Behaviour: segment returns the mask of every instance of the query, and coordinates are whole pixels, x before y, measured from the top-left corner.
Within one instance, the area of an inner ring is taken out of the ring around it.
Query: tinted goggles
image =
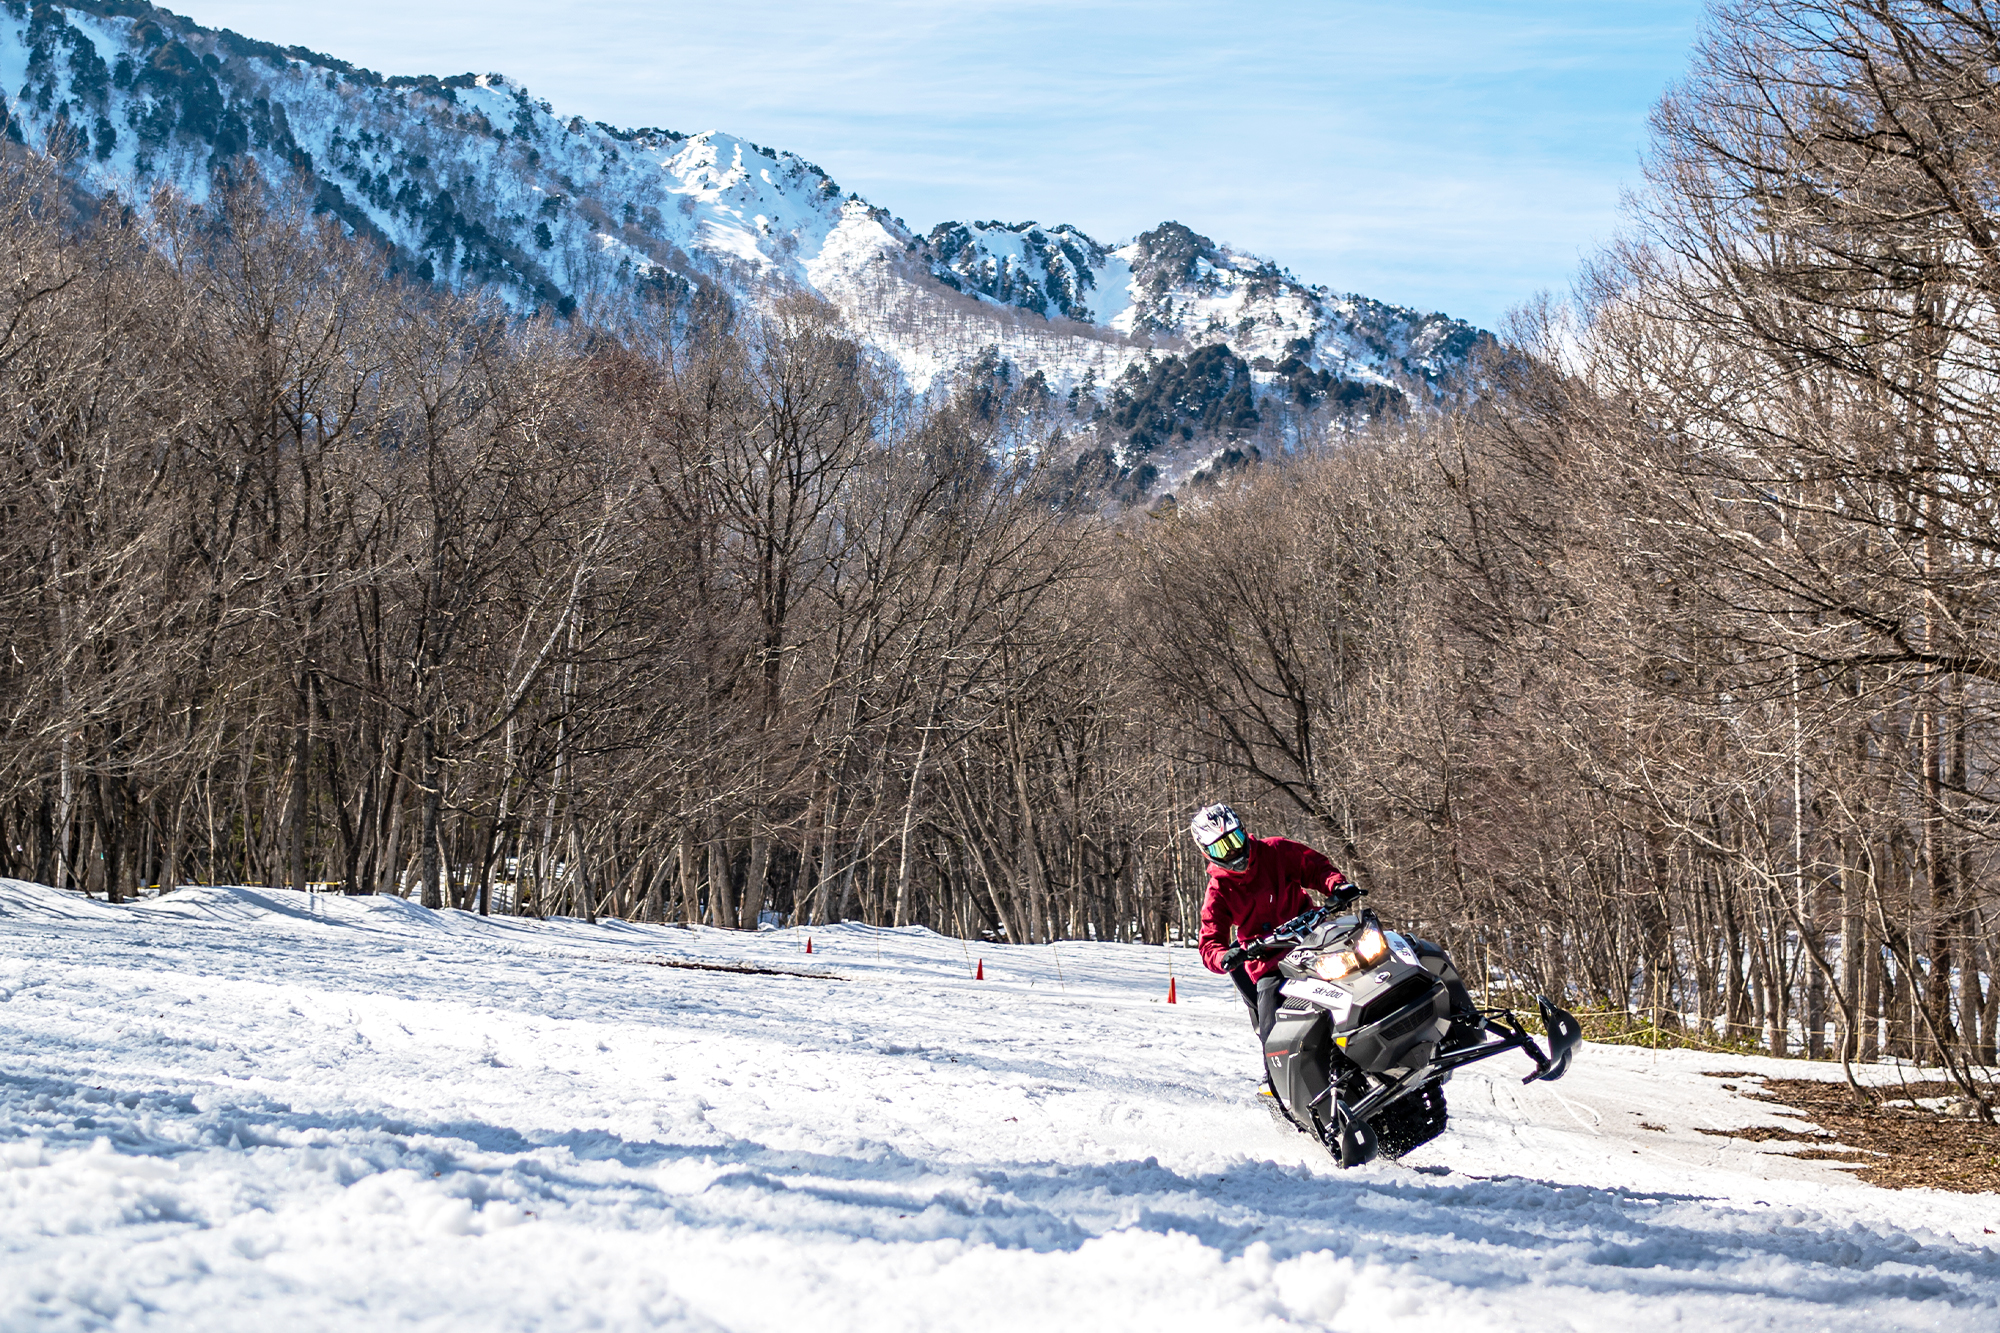
[[[1234,829],[1225,833],[1218,839],[1205,845],[1204,850],[1212,860],[1225,861],[1237,856],[1246,846],[1246,838],[1241,829]]]

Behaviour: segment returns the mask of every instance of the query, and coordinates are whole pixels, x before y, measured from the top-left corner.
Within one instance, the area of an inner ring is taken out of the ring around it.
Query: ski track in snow
[[[1345,1172],[1259,1105],[1255,1048],[1234,993],[1186,951],[1113,944],[969,945],[921,931],[844,926],[760,933],[435,914],[401,901],[201,887],[125,908],[0,880],[0,1329],[774,1330],[1199,1329],[1981,1329],[2000,1328],[2000,1210],[1993,1197],[1875,1189],[1765,1147],[1693,1130],[1788,1122],[1698,1071],[1724,1068],[1830,1075],[1823,1065],[1588,1046],[1561,1085],[1520,1085],[1525,1060],[1501,1056],[1451,1083],[1452,1129],[1405,1160]],[[825,972],[838,979],[748,975],[652,965],[671,958]],[[1171,966],[1182,1003],[1163,1004]]]

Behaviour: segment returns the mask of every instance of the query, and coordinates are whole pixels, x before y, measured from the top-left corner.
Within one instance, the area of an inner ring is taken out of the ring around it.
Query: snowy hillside
[[[1141,338],[1156,335],[1200,345],[1219,343],[1268,372],[1289,358],[1363,382],[1398,384],[1434,381],[1461,366],[1480,335],[1464,322],[1305,286],[1269,260],[1234,252],[1178,223],[1168,222],[1111,251],[1074,228],[987,222],[939,226],[920,249],[941,281],[990,300],[1089,323]]]
[[[1448,1134],[1405,1160],[1343,1172],[1296,1134],[1273,1127],[1254,1092],[1255,1055],[1237,1000],[1186,951],[1120,945],[972,946],[922,932],[843,927],[767,933],[437,915],[394,898],[314,898],[271,890],[195,889],[121,908],[7,880],[0,903],[0,1329],[151,1329],[1065,1329],[1992,1329],[2000,1319],[1992,1198],[1877,1189],[1844,1179],[1841,1167],[1694,1130],[1785,1122],[1699,1073],[1714,1057],[1590,1046],[1563,1084],[1525,1086],[1497,1060],[1457,1077]],[[1729,1057],[1735,1068],[1810,1069]],[[1163,1003],[1171,969],[1182,1003]]]
[[[1061,225],[946,224],[921,237],[802,158],[714,131],[625,130],[564,115],[501,74],[386,78],[320,53],[205,29],[140,0],[82,0],[66,6],[7,0],[0,7],[0,107],[9,137],[38,148],[67,144],[86,187],[142,200],[163,183],[203,198],[215,169],[247,155],[269,177],[302,170],[322,207],[392,246],[403,269],[434,281],[494,287],[518,308],[641,310],[666,288],[708,282],[751,302],[787,286],[804,286],[833,301],[918,389],[994,347],[1021,380],[1038,375],[1054,393],[1100,392],[1146,356],[1222,344],[1255,368],[1260,393],[1319,395],[1346,384],[1425,398],[1483,336],[1462,322],[1302,285],[1270,262],[1238,254],[1171,222],[1115,249]]]

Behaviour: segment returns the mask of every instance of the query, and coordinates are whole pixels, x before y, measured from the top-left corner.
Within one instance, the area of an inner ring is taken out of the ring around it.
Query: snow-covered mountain
[[[1239,253],[1170,221],[1121,246],[1106,246],[1072,227],[988,222],[942,225],[921,236],[802,157],[722,133],[618,128],[563,115],[502,74],[386,78],[331,56],[209,29],[140,0],[79,0],[63,5],[0,1],[0,111],[8,137],[37,150],[67,144],[83,186],[143,201],[161,183],[205,198],[216,167],[248,157],[269,177],[303,172],[321,207],[389,246],[400,269],[428,281],[491,287],[519,309],[642,308],[648,295],[707,282],[751,303],[792,287],[824,296],[919,390],[966,365],[996,365],[1012,384],[1031,383],[1104,423],[1166,379],[1222,386],[1216,397],[1172,412],[1183,444],[1213,439],[1216,402],[1236,385],[1257,403],[1328,404],[1361,413],[1431,395],[1485,335],[1461,321],[1304,285],[1271,261]],[[1135,443],[1129,432],[1107,440],[1111,467],[1130,473]],[[1175,367],[1202,348],[1220,348],[1192,378]],[[1240,410],[1220,433],[1225,443],[1245,432]]]
[[[1335,296],[1324,288],[1305,286],[1272,261],[1230,250],[1176,222],[1167,222],[1121,247],[1109,250],[1075,228],[986,222],[939,225],[918,248],[937,280],[990,301],[1095,325],[1138,339],[1151,336],[1199,345],[1221,343],[1246,360],[1278,363],[1295,356],[1311,367],[1366,381],[1402,384],[1433,381],[1457,368],[1481,335],[1470,325],[1440,314],[1425,315],[1358,296]]]

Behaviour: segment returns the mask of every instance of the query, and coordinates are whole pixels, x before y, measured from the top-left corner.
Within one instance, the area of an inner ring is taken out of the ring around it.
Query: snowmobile
[[[1395,1159],[1444,1132],[1447,1115],[1444,1086],[1458,1068],[1510,1051],[1521,1050],[1536,1067],[1522,1082],[1559,1080],[1567,1071],[1582,1034],[1574,1016],[1544,997],[1536,997],[1548,1045],[1544,1050],[1508,1008],[1478,1008],[1443,948],[1384,928],[1371,911],[1348,912],[1361,889],[1324,906],[1310,909],[1246,946],[1251,957],[1280,954],[1281,1000],[1264,1046],[1269,1095],[1276,1115],[1325,1146],[1344,1168],[1384,1156]]]

